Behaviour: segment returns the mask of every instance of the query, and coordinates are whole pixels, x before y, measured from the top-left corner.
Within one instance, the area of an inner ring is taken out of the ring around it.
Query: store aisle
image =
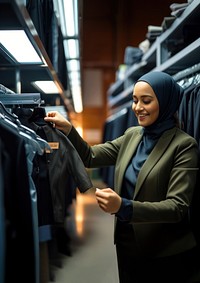
[[[85,283],[118,283],[117,265],[114,245],[113,240],[114,218],[110,215],[103,213],[97,205],[94,195],[94,190],[83,194],[78,193],[76,203],[72,209],[72,216],[75,220],[75,226],[70,228],[75,234],[71,236],[75,239],[72,245],[72,256],[66,256],[62,255],[61,261],[62,263],[62,267],[54,267],[54,272],[55,278],[54,282],[59,283],[78,283],[76,282]]]

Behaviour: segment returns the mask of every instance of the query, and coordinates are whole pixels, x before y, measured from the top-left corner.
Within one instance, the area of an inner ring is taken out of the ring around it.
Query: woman
[[[195,186],[196,175],[198,170],[198,151],[196,141],[186,133],[180,130],[177,125],[176,114],[181,100],[182,88],[175,82],[171,76],[163,72],[149,72],[141,77],[134,86],[132,108],[138,120],[139,126],[130,128],[119,138],[99,145],[89,146],[78,134],[72,125],[57,112],[50,112],[44,120],[54,123],[55,127],[65,133],[78,151],[86,167],[98,167],[115,165],[115,183],[114,188],[106,188],[96,191],[96,199],[101,209],[106,212],[115,215],[115,240],[117,255],[120,283],[155,282],[198,282],[199,260],[196,259],[196,242],[188,221],[189,210]]]

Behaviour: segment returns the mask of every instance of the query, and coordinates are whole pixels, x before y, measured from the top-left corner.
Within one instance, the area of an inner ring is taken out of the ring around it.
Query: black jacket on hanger
[[[21,108],[17,108],[15,112],[22,124],[29,127],[39,134],[43,131],[43,137],[50,144],[52,148],[52,152],[45,153],[47,162],[50,188],[53,206],[54,215],[54,219],[56,223],[63,223],[65,216],[66,216],[67,206],[71,201],[71,197],[73,193],[74,188],[71,188],[68,179],[69,175],[73,177],[76,185],[82,193],[89,189],[93,187],[92,183],[90,179],[87,171],[78,153],[67,137],[60,131],[53,128],[51,124],[44,121],[45,112],[43,107],[38,107],[33,110],[33,112],[29,109]]]

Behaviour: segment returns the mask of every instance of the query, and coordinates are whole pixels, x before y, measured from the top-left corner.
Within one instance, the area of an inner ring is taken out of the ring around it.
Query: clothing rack
[[[4,93],[0,93],[0,101],[5,105],[40,105],[44,103],[43,99],[42,101],[41,98],[41,94],[39,93],[24,93],[16,94],[18,93],[12,94]]]
[[[182,79],[186,78],[191,75],[194,75],[196,73],[200,73],[200,63],[198,63],[184,70],[179,72],[172,77],[176,80],[174,81],[180,81]]]

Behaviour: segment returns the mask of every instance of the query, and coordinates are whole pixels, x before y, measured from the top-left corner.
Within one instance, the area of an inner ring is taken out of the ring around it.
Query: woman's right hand
[[[51,122],[53,125],[53,127],[58,129],[65,133],[67,135],[68,135],[72,127],[71,123],[62,115],[59,112],[55,111],[51,111],[49,112],[48,112],[46,117],[43,119],[47,122]]]

